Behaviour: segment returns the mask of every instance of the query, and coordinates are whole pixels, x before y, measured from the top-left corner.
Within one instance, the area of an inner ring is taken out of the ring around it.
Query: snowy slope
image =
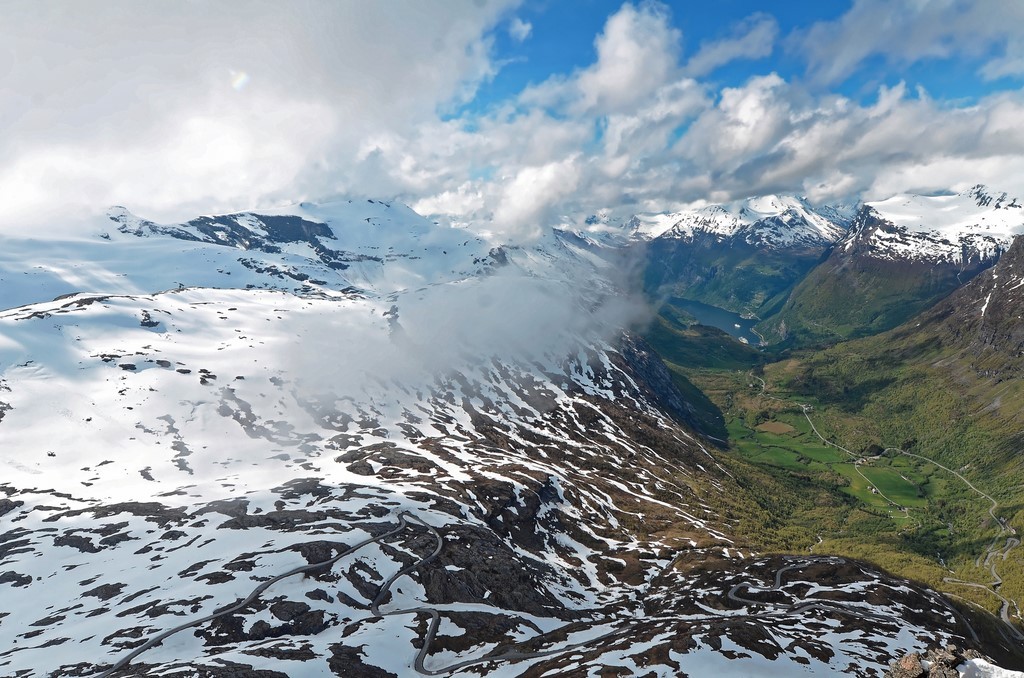
[[[664,237],[669,238],[692,239],[699,233],[711,234],[723,240],[734,240],[772,249],[800,247],[825,247],[839,239],[845,232],[842,210],[817,210],[804,199],[792,196],[767,195],[719,205],[717,204],[683,212],[637,215],[632,223],[637,237],[648,238]]]
[[[858,222],[841,246],[848,249],[857,246],[869,249],[873,258],[953,263],[957,264],[973,261],[993,261],[1007,248],[1015,235],[1024,233],[1024,204],[1004,193],[997,193],[980,184],[958,194],[936,196],[898,195],[883,201],[867,203],[863,214],[858,216]]]
[[[286,210],[289,214],[261,215],[244,214],[199,218],[185,224],[160,225],[138,218],[123,208],[111,208],[109,217],[94,224],[95,233],[77,240],[61,241],[30,239],[6,241],[0,253],[0,307],[9,308],[70,293],[134,294],[175,289],[181,286],[241,288],[251,287],[274,288],[304,293],[370,290],[377,294],[460,279],[479,272],[487,265],[490,246],[465,230],[438,227],[405,206],[373,201],[344,201],[322,205],[301,205]]]
[[[968,641],[974,632],[939,596],[853,563],[827,558],[760,558],[734,549],[730,521],[714,512],[712,499],[739,490],[708,448],[673,415],[684,408],[664,368],[639,341],[617,331],[633,310],[612,284],[614,253],[585,237],[551,233],[531,247],[495,247],[461,230],[438,227],[399,205],[345,202],[270,215],[234,214],[159,226],[117,209],[90,240],[2,246],[0,335],[0,675],[96,675],[120,661],[115,675],[234,675],[248,667],[290,675],[352,675],[375,666],[391,674],[519,675],[529,669],[566,675],[603,665],[622,666],[627,673],[773,675],[872,675],[905,650],[948,637]]]

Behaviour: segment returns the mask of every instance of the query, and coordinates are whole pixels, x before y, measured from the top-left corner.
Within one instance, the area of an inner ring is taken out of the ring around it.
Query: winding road
[[[597,644],[618,634],[620,630],[613,630],[585,640],[542,651],[525,652],[512,649],[452,663],[442,667],[430,668],[425,666],[440,625],[442,611],[425,606],[393,610],[381,610],[395,582],[438,557],[444,546],[443,536],[434,526],[407,512],[401,512],[394,528],[374,537],[367,538],[329,559],[291,569],[259,584],[244,599],[206,616],[178,625],[155,636],[117,661],[114,665],[98,674],[97,678],[105,678],[127,667],[133,660],[175,634],[244,609],[275,583],[289,577],[325,568],[373,543],[380,542],[405,530],[411,522],[423,526],[435,540],[435,546],[430,553],[395,573],[384,582],[369,605],[370,616],[351,622],[357,624],[390,616],[427,614],[430,619],[420,647],[413,660],[413,668],[419,674],[429,676],[445,675],[465,668],[496,662],[515,661],[548,657]],[[738,593],[741,589],[769,591],[782,590],[783,574],[823,560],[819,558],[804,559],[776,570],[773,588],[765,589],[749,582],[736,583],[726,595],[729,599],[744,605],[770,606],[774,609],[747,614],[729,614],[674,618],[676,623],[690,625],[712,623],[730,624],[750,620],[784,619],[804,614],[814,609],[877,621],[900,623],[900,618],[868,611],[857,605],[821,600],[802,601],[788,604],[774,604],[743,597]],[[556,629],[517,643],[517,645],[560,631]],[[978,641],[977,633],[959,614],[973,638]],[[846,562],[838,558],[827,558],[827,562]],[[665,571],[676,562],[674,558]]]
[[[329,559],[291,569],[259,584],[248,596],[236,603],[211,614],[176,626],[155,636],[117,661],[114,665],[98,674],[96,678],[105,678],[126,667],[136,658],[175,634],[244,609],[275,583],[289,577],[327,567],[369,545],[396,535],[406,529],[410,521],[420,524],[428,530],[437,543],[431,553],[399,571],[386,580],[369,606],[371,616],[355,622],[359,623],[378,618],[411,614],[428,614],[431,618],[421,646],[414,659],[413,667],[419,674],[431,676],[447,674],[466,667],[498,661],[512,661],[545,657],[558,654],[598,642],[611,636],[614,632],[604,634],[595,638],[545,651],[532,652],[506,651],[500,654],[483,656],[479,658],[460,661],[441,668],[429,669],[424,666],[439,627],[441,614],[436,608],[420,607],[381,612],[381,606],[396,581],[434,559],[442,552],[443,538],[438,530],[423,520],[407,512],[398,514],[398,523],[396,527],[375,537],[368,538]]]
[[[885,449],[885,453],[894,452],[926,462],[946,471],[959,479],[973,491],[991,504],[987,512],[999,527],[999,531],[986,550],[979,554],[975,562],[977,568],[987,567],[993,579],[988,585],[947,577],[942,578],[944,582],[986,590],[1002,601],[999,616],[1009,628],[1011,634],[1016,641],[1024,641],[1024,635],[1010,617],[1009,611],[1012,604],[1018,621],[1022,619],[1020,608],[1017,602],[1002,595],[999,590],[1003,581],[997,571],[997,555],[1004,561],[1011,550],[1021,545],[1021,540],[1016,537],[1016,530],[996,514],[1000,504],[992,497],[978,488],[960,473],[924,456],[897,448],[891,447]],[[811,407],[804,403],[797,403],[815,435],[826,444],[843,451],[855,458],[852,452],[839,444],[827,439],[818,431],[809,415]],[[888,498],[854,464],[854,468],[874,489],[882,497],[891,504],[899,508],[909,517],[909,510]],[[760,382],[762,397],[782,402],[792,402],[769,394],[765,380],[758,376],[750,374]],[[1002,542],[1005,535],[1010,535],[1003,546],[996,547]]]
[[[1011,604],[1016,612],[1017,619],[1021,618],[1020,609],[1016,601],[1005,597],[999,591],[1003,581],[996,569],[998,555],[1004,561],[1011,550],[1021,545],[1021,540],[1015,536],[1016,530],[996,514],[1000,504],[993,498],[979,489],[958,472],[928,458],[896,448],[887,448],[886,452],[893,451],[928,462],[944,470],[960,479],[972,490],[991,503],[988,513],[999,527],[999,532],[985,551],[978,556],[974,565],[980,569],[987,567],[993,579],[988,585],[947,577],[942,578],[945,582],[988,590],[1002,601],[1000,616],[1006,624],[1010,624],[1015,638],[1019,641],[1024,641],[1024,635],[1014,626],[1009,614]],[[1006,534],[1010,535],[1002,546],[998,546]]]
[[[332,565],[341,559],[358,551],[368,545],[400,533],[407,525],[406,517],[423,522],[404,512],[399,515],[399,523],[395,528],[380,535],[366,539],[330,559],[294,568],[261,583],[244,599],[228,607],[198,619],[178,625],[155,636],[119,660],[114,665],[100,673],[96,678],[105,678],[125,667],[138,656],[159,644],[164,640],[186,629],[194,627],[243,609],[257,598],[261,593],[280,580],[293,576]]]
[[[395,573],[384,582],[369,605],[370,616],[353,623],[359,623],[391,616],[426,614],[431,618],[413,662],[413,669],[421,675],[436,676],[487,663],[542,658],[593,645],[614,636],[618,631],[611,631],[590,639],[543,651],[525,652],[509,649],[503,652],[460,661],[438,668],[426,668],[425,663],[440,626],[441,612],[435,608],[424,606],[394,610],[381,610],[395,582],[438,557],[444,546],[443,537],[437,529],[419,517],[404,511],[398,514],[398,523],[393,529],[363,540],[331,558],[291,569],[257,585],[244,599],[203,617],[181,624],[156,635],[100,673],[96,678],[106,678],[128,666],[133,660],[175,634],[244,609],[275,583],[289,577],[326,568],[368,546],[399,534],[413,522],[425,527],[436,542],[430,553]],[[784,574],[807,566],[822,559],[802,559],[776,570],[773,587],[767,589],[746,581],[736,584],[727,593],[727,598],[741,604],[775,608],[768,611],[737,615],[715,615],[678,619],[686,624],[717,623],[754,619],[764,620],[791,617],[816,609],[877,621],[900,622],[900,618],[868,611],[861,606],[821,600],[781,604],[759,601],[741,596],[739,591],[782,591]],[[1015,530],[996,515],[999,505],[993,498],[978,489],[960,474],[925,457],[893,448],[888,449],[932,463],[956,476],[992,504],[988,512],[1000,527],[1000,532],[987,551],[978,557],[979,567],[983,555],[994,581],[988,585],[946,578],[947,582],[982,588],[993,593],[1003,601],[1001,616],[1018,641],[1024,638],[1010,620],[1008,610],[1011,603],[1020,614],[1017,603],[1002,596],[997,590],[1002,581],[996,570],[996,557],[1001,555],[1004,560],[1009,551],[1021,544],[1015,535],[1008,538],[1004,547],[995,549],[1004,534],[1017,535]],[[822,436],[809,416],[810,407],[801,403],[802,411],[816,436],[824,442],[856,458],[852,452]],[[975,631],[963,616],[949,606],[964,624],[975,641],[979,640]],[[755,376],[761,383],[762,396],[788,402],[767,393],[765,380]],[[846,562],[840,558],[827,558],[826,562]],[[900,506],[878,491],[880,495],[895,506]],[[675,558],[663,571],[668,571],[675,562]],[[861,473],[862,477],[874,488],[873,483]]]
[[[799,603],[779,604],[747,598],[739,595],[740,590],[768,592],[783,591],[782,577],[786,572],[798,570],[818,562],[826,562],[832,564],[842,564],[848,562],[844,559],[836,557],[801,559],[792,564],[778,569],[775,574],[774,583],[771,588],[763,588],[744,581],[734,585],[726,595],[729,599],[739,603],[775,607],[787,616],[802,613],[816,608],[835,613],[839,613],[866,619],[896,623],[902,623],[902,619],[896,616],[881,614],[865,610],[860,606],[825,600],[804,601]],[[980,642],[978,635],[971,624],[961,614],[955,614],[965,626],[975,642]],[[947,604],[950,609],[956,613],[955,609]]]

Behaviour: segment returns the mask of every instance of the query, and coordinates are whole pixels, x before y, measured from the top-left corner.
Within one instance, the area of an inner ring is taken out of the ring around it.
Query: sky
[[[58,230],[117,204],[155,221],[354,196],[401,200],[425,215],[508,240],[528,240],[544,228],[606,209],[618,213],[656,212],[771,193],[794,193],[820,203],[965,189],[977,183],[1024,197],[1024,3],[1019,0],[847,0],[620,2],[601,0],[292,1],[6,0],[0,7],[0,230],[8,234]]]

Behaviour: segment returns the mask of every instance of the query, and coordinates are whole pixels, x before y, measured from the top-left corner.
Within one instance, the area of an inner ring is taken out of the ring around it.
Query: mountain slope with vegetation
[[[909,485],[918,488],[925,512],[902,538],[908,549],[926,559],[939,552],[942,564],[957,571],[936,584],[997,611],[1009,600],[1007,613],[1013,619],[1021,613],[1016,608],[1024,598],[1024,559],[1017,548],[1024,519],[1021,490],[1024,479],[1024,457],[1020,452],[1024,439],[1024,322],[1024,238],[1018,237],[998,264],[911,321],[885,333],[841,344],[822,352],[798,354],[795,359],[766,366],[765,379],[779,389],[816,402],[824,429],[853,449],[878,457],[878,464],[898,470]],[[959,581],[971,581],[982,588],[967,592]],[[913,507],[912,499],[896,501],[902,507]],[[987,600],[973,595],[988,587]],[[991,568],[998,563],[998,576]]]
[[[829,255],[798,284],[775,315],[758,326],[771,343],[790,345],[829,343],[882,332],[903,323],[968,282],[979,273],[995,264],[1016,233],[1024,232],[1024,208],[1005,194],[994,195],[983,186],[976,186],[967,192],[944,196],[900,196],[861,207],[846,236],[833,247]]]

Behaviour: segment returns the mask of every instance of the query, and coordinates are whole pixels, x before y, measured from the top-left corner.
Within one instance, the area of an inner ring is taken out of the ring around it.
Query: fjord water
[[[696,301],[679,298],[673,298],[671,302],[673,306],[691,315],[701,324],[715,327],[724,331],[738,340],[744,340],[753,346],[759,345],[760,339],[752,330],[753,326],[757,323],[757,319],[745,319],[738,314],[722,308]]]

